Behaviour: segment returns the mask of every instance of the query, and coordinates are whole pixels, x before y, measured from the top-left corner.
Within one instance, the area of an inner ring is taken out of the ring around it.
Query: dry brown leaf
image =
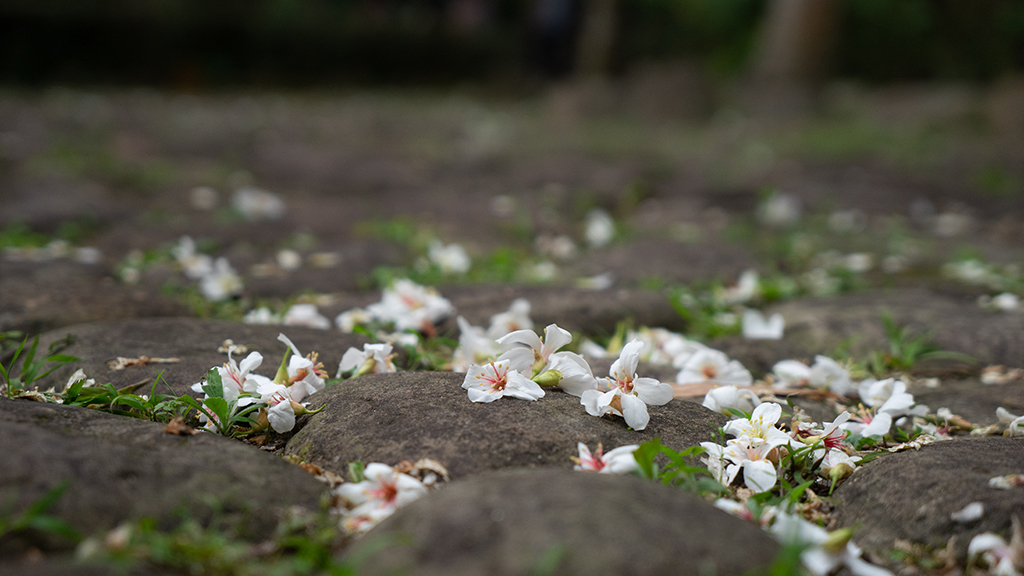
[[[135,358],[118,357],[107,362],[109,369],[114,370],[123,370],[127,368],[144,367],[149,364],[160,363],[176,363],[181,360],[177,358],[168,358],[150,357],[143,355]]]
[[[163,430],[166,433],[174,435],[187,436],[197,434],[201,431],[185,424],[183,417],[175,417],[170,420]]]

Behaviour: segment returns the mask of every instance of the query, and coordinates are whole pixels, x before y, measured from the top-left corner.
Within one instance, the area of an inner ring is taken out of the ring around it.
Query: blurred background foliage
[[[388,84],[429,84],[558,76],[572,72],[572,50],[588,0],[555,1],[569,11],[568,19],[555,30],[542,31],[535,15],[542,0],[4,0],[0,5],[0,83],[32,86],[52,83],[143,84],[180,88],[268,85],[281,86]],[[836,0],[838,21],[830,57],[829,76],[873,82],[908,80],[949,80],[988,81],[1024,68],[1024,0]],[[749,67],[771,0],[618,0],[610,72],[619,73],[643,62],[677,59],[699,60],[720,75],[735,75]],[[566,66],[544,66],[560,50]]]

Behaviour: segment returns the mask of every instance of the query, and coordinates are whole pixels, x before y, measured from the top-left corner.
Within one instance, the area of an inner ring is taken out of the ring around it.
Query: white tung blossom
[[[398,508],[416,500],[428,492],[428,488],[416,478],[399,472],[390,466],[379,463],[370,463],[364,469],[364,481],[356,483],[344,483],[334,489],[334,493],[351,507],[344,515],[342,523],[347,530],[354,532],[363,532],[370,529],[380,521],[390,515]]]
[[[451,315],[454,309],[450,301],[440,296],[434,289],[425,287],[407,279],[399,279],[383,291],[382,300],[365,308],[372,318],[385,322],[393,322],[397,331],[411,329],[428,333],[433,333],[435,323]]]
[[[507,396],[528,400],[536,400],[546,395],[539,385],[510,367],[508,360],[489,363],[485,365],[471,365],[464,380],[462,387],[467,390],[469,399],[474,402],[491,402],[503,397]]]
[[[753,378],[750,372],[738,361],[729,359],[723,352],[708,348],[696,352],[688,357],[679,357],[674,366],[681,369],[677,376],[677,384],[709,383],[721,385],[733,385],[739,387],[749,387],[753,382]]]
[[[313,304],[295,304],[286,312],[282,320],[282,324],[290,326],[303,326],[318,329],[326,330],[331,327],[331,323],[328,318],[319,313],[317,306]]]
[[[469,255],[461,245],[455,243],[447,245],[436,239],[429,244],[428,251],[428,256],[431,262],[438,266],[443,273],[448,274],[465,274],[470,270],[471,262]]]
[[[741,323],[743,336],[748,339],[764,339],[777,340],[782,338],[785,324],[783,316],[778,313],[772,314],[767,320],[761,311],[749,308],[744,311]]]
[[[460,331],[458,347],[453,351],[452,370],[456,372],[466,372],[471,364],[482,365],[495,358],[502,350],[495,340],[488,335],[482,327],[472,326],[464,317],[460,316],[456,320]]]
[[[215,262],[212,270],[201,278],[200,288],[205,298],[211,301],[218,302],[240,294],[243,288],[242,279],[233,268],[225,257],[220,257]]]
[[[629,445],[616,448],[606,453],[602,453],[604,447],[599,443],[596,451],[592,453],[584,443],[580,442],[578,446],[578,457],[572,458],[576,463],[574,469],[578,471],[589,471],[610,474],[630,474],[640,468],[634,456],[634,452],[638,449],[639,445]]]
[[[285,204],[278,195],[268,191],[251,187],[238,189],[231,198],[232,207],[240,213],[251,222],[270,220],[277,220],[283,217],[285,212]]]
[[[639,377],[635,374],[643,344],[640,340],[633,340],[624,346],[620,355],[610,368],[610,376],[603,381],[602,390],[594,389],[584,391],[581,396],[581,402],[589,414],[600,417],[606,414],[615,414],[623,417],[628,425],[635,430],[644,430],[650,420],[647,405],[663,405],[672,400],[673,394],[672,386],[652,378]]]
[[[180,238],[179,243],[172,248],[172,254],[177,262],[181,267],[183,272],[189,279],[196,280],[213,273],[213,260],[209,255],[197,252],[195,241],[191,237],[186,235]]]
[[[342,373],[356,370],[358,375],[374,373],[389,373],[398,371],[393,362],[392,345],[386,343],[374,344],[368,343],[363,345],[363,351],[351,346],[344,354],[339,364],[336,378],[340,378]]]
[[[731,416],[727,409],[731,409],[749,413],[762,403],[756,394],[751,389],[743,389],[729,385],[727,386],[717,386],[708,391],[703,401],[702,405],[710,410]]]
[[[586,217],[585,237],[588,243],[592,247],[601,247],[607,245],[615,237],[615,223],[611,216],[605,211],[599,208],[595,208],[590,211]]]
[[[512,302],[508,310],[494,315],[490,318],[490,325],[485,334],[494,341],[512,332],[519,330],[533,330],[534,324],[530,317],[531,305],[527,299],[523,298],[518,298]]]

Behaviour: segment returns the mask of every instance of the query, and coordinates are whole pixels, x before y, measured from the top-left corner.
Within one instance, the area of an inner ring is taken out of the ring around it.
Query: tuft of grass
[[[882,320],[888,341],[888,349],[871,352],[867,359],[867,370],[878,378],[892,371],[904,372],[912,370],[919,362],[929,360],[954,360],[974,364],[978,361],[971,356],[963,353],[943,350],[934,342],[931,332],[914,335],[904,326],[898,325],[889,313],[883,313]]]
[[[9,362],[6,366],[0,361],[0,393],[13,398],[28,390],[29,386],[70,362],[80,361],[77,357],[59,353],[73,344],[74,340],[71,335],[50,344],[45,357],[36,358],[39,341],[38,334],[27,349],[28,337],[24,338],[21,343],[15,350]],[[43,370],[50,363],[57,364],[44,371]]]
[[[76,543],[81,540],[81,535],[61,519],[46,514],[66,491],[70,484],[70,480],[64,480],[34,502],[22,513],[15,515],[11,513],[11,502],[7,503],[4,510],[0,514],[0,541],[10,536],[33,530],[53,534]]]

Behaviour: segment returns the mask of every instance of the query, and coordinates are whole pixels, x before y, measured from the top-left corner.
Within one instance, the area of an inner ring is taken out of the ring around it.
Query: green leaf
[[[212,397],[204,400],[203,404],[217,416],[217,419],[220,423],[225,424],[229,421],[228,403],[223,397]]]
[[[23,518],[30,518],[41,515],[50,509],[69,487],[71,483],[71,479],[65,479],[51,489],[42,497],[30,506],[23,515]]]
[[[28,351],[22,364],[23,368],[22,373],[22,377],[26,384],[30,383],[34,380],[32,377],[39,368],[33,369],[33,362],[39,341],[39,337],[38,335],[33,339],[33,343]]]
[[[74,383],[64,391],[63,395],[66,402],[72,402],[77,399],[87,379],[84,377]]]
[[[646,478],[652,480],[657,478],[657,467],[654,461],[655,456],[661,452],[662,446],[660,438],[656,437],[639,445],[633,454],[634,458],[638,464],[641,475]]]
[[[29,519],[26,528],[30,528],[51,533],[65,538],[74,542],[78,542],[82,539],[81,535],[68,524],[61,519],[49,516],[37,516]]]
[[[113,407],[117,405],[125,405],[138,411],[144,413],[148,412],[146,406],[137,396],[131,395],[123,395],[114,400],[111,405]]]
[[[221,377],[217,368],[211,368],[207,374],[206,383],[202,387],[203,391],[211,398],[219,398],[223,399],[223,387]]]
[[[357,460],[349,463],[348,469],[349,481],[353,483],[358,483],[365,480],[364,469],[363,463]]]

